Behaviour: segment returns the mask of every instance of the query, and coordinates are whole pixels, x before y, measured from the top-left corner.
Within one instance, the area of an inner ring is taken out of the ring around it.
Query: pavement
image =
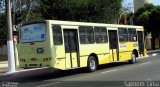
[[[7,72],[8,70],[8,61],[1,61],[0,64],[0,75],[1,75]]]
[[[0,61],[0,76],[3,75],[8,74],[8,61]],[[153,50],[147,51],[147,53],[148,55],[146,56],[157,56],[155,55],[160,54],[160,49],[156,49],[158,50]],[[18,65],[16,68],[16,72],[23,72],[29,70],[34,70],[32,69],[23,70],[21,67],[20,69]],[[40,68],[35,68],[38,69]]]

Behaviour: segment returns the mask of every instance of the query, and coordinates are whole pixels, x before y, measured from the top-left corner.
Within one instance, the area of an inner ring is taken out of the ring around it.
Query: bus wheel
[[[137,59],[136,61],[136,56],[135,52],[132,52],[132,56],[131,54],[132,59],[128,61],[130,62],[129,63],[133,64],[136,63]]]
[[[96,58],[94,56],[90,56],[88,60],[88,62],[87,67],[89,72],[92,72],[96,70],[98,65]]]

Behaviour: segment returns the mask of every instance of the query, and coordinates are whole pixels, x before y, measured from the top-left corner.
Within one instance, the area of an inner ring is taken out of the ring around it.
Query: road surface
[[[113,63],[105,65],[100,66],[98,70],[94,72],[90,73],[86,72],[85,69],[76,69],[64,71],[60,71],[54,70],[54,71],[50,69],[38,70],[31,72],[18,73],[10,75],[2,76],[0,76],[1,85],[0,86],[3,84],[11,84],[18,85],[18,87],[91,87],[95,86],[94,87],[100,86],[98,87],[119,87],[136,86],[147,87],[145,86],[152,87],[160,87],[160,77],[160,55],[156,55],[158,56],[153,56],[145,58],[139,59],[138,58],[138,62],[134,64],[130,64],[126,62],[117,63]]]

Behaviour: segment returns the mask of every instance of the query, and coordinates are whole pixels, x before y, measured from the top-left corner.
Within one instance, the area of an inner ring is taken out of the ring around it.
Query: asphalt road
[[[2,86],[3,87],[2,84],[9,84],[18,85],[18,87],[91,87],[95,86],[94,87],[100,86],[99,87],[125,87],[129,86],[136,87],[134,86],[145,87],[160,87],[160,56],[158,55],[156,56],[148,57],[146,58],[138,59],[138,62],[134,64],[129,64],[126,62],[117,63],[113,63],[105,65],[100,66],[98,70],[94,72],[90,73],[86,72],[85,69],[76,69],[64,71],[59,71],[53,70],[46,68],[45,69],[32,71],[22,72],[14,74],[2,76],[0,76],[0,80],[1,82],[0,87]],[[133,84],[130,83],[135,83]]]

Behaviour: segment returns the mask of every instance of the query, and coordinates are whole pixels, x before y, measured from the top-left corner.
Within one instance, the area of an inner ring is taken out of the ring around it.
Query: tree
[[[151,4],[145,4],[142,8],[138,9],[136,13],[134,15],[134,21],[135,25],[139,25],[144,26],[145,32],[145,33],[150,32],[152,33],[152,49],[155,49],[155,38],[158,37],[159,37],[160,31],[160,6],[155,6]]]
[[[41,0],[22,0],[24,1],[20,0],[22,1],[21,4],[20,8],[21,8],[23,15],[23,22],[25,22],[35,20],[40,20],[41,19],[41,15],[39,7],[39,1]]]
[[[42,16],[43,18],[48,19],[64,20],[79,21],[96,22],[110,23],[114,23],[118,17],[117,13],[118,14],[122,6],[121,5],[122,0],[48,0],[50,1],[45,0],[41,0],[40,3],[41,10]]]
[[[13,0],[11,0],[12,2],[11,1],[12,7],[12,17],[15,18],[16,18],[16,16],[18,15],[14,16],[14,14],[18,14],[20,11],[21,13],[21,15],[20,15],[19,14],[17,18],[21,18],[19,16],[21,16],[22,16],[21,23],[34,20],[38,20],[42,19],[39,7],[39,0],[21,0],[21,2],[18,0],[14,0],[18,2],[13,2]],[[5,19],[6,21],[5,4],[5,0],[0,0],[0,35],[2,36],[6,36],[7,33],[6,32],[7,29],[6,28],[4,25],[7,25],[4,23],[6,23]]]
[[[132,26],[133,22],[133,7],[131,3],[127,3],[129,4],[124,4],[124,5],[120,11],[119,14],[118,24],[127,24],[125,25],[131,24]],[[123,0],[123,3],[127,1],[128,0]]]
[[[152,38],[152,43],[155,44],[155,37],[158,37],[159,39],[159,48],[160,46],[160,6],[155,6],[155,7],[151,12],[149,16],[149,22],[148,20],[152,34],[153,40]],[[155,45],[152,45],[152,49],[155,49]]]
[[[0,13],[0,45],[2,45],[6,44],[7,36],[7,31],[6,26],[4,26],[6,22],[6,17],[5,13]]]
[[[160,31],[160,6],[155,6],[155,7],[151,12],[149,15],[149,17],[148,21],[150,25],[151,30],[157,37],[159,35]]]
[[[144,26],[145,32],[151,32],[151,29],[149,23],[149,16],[151,12],[154,8],[154,5],[152,4],[147,4],[149,3],[146,4],[142,7],[137,10],[137,12],[135,12],[134,17],[134,23],[135,25],[139,25]]]

